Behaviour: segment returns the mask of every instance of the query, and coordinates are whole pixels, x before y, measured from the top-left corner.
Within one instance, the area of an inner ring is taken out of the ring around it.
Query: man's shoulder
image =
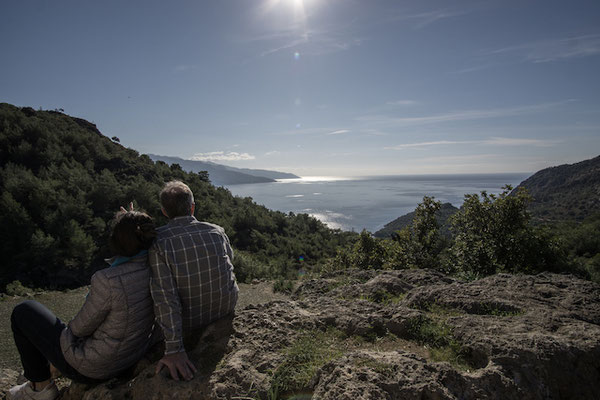
[[[203,221],[196,221],[197,224],[201,225],[203,229],[212,230],[216,230],[220,232],[224,233],[224,228],[216,224],[211,223]]]
[[[221,234],[225,233],[223,228],[219,225],[203,221],[199,221],[194,218],[183,220],[172,220],[167,224],[158,228],[157,229],[157,241],[168,239],[179,235],[192,234],[212,233],[217,232]]]

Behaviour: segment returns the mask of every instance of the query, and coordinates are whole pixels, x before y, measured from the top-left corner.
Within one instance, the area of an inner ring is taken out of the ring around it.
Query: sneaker
[[[52,382],[46,386],[43,390],[39,391],[34,390],[31,382],[26,382],[26,383],[12,387],[6,394],[7,400],[53,400],[57,398],[59,394],[58,390],[54,382]]]

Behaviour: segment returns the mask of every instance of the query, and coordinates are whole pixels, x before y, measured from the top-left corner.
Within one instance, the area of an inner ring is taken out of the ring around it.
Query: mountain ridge
[[[571,164],[564,164],[543,169],[537,172],[519,184],[515,189],[525,188],[533,198],[530,209],[535,221],[544,222],[581,221],[590,215],[600,212],[600,156],[590,159]]]
[[[536,172],[521,182],[510,194],[516,193],[521,188],[525,188],[532,197],[529,209],[535,222],[557,222],[574,221],[579,222],[592,215],[600,212],[600,156],[571,164],[565,164],[546,168]],[[415,214],[414,210],[397,218],[388,223],[381,229],[374,233],[375,237],[383,238],[391,236],[393,232],[410,225]],[[438,217],[438,222],[443,231],[448,232],[448,218],[460,209],[449,203],[444,203]]]
[[[188,160],[174,156],[167,156],[152,154],[147,155],[154,161],[161,161],[170,165],[175,164],[179,164],[184,171],[198,173],[204,171],[208,173],[211,183],[221,186],[226,185],[275,182],[276,179],[283,179],[300,178],[293,174],[276,171],[258,169],[240,168],[233,167],[215,163],[196,160]]]

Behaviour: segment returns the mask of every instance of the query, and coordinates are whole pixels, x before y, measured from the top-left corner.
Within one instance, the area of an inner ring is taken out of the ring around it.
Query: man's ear
[[[170,217],[168,215],[164,208],[161,207],[161,211],[164,216],[168,218]]]
[[[192,203],[191,208],[191,214],[193,217],[195,210],[195,203]]]

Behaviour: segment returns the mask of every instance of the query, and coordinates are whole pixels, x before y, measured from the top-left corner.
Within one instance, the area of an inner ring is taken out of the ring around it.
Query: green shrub
[[[24,286],[23,286],[21,282],[17,280],[14,281],[6,285],[6,289],[5,291],[7,295],[12,296],[26,296],[29,294],[30,290]]]
[[[466,194],[463,206],[451,219],[454,240],[450,250],[449,269],[454,269],[466,278],[476,278],[500,272],[519,273],[533,273],[546,270],[562,271],[566,266],[566,259],[558,243],[549,232],[530,224],[530,215],[527,208],[531,198],[524,189],[510,195],[511,188],[508,184],[500,195],[488,194],[484,191],[480,194]]]
[[[294,286],[294,281],[281,278],[279,278],[274,282],[273,287],[274,292],[278,292],[287,293],[289,294],[292,293]]]

